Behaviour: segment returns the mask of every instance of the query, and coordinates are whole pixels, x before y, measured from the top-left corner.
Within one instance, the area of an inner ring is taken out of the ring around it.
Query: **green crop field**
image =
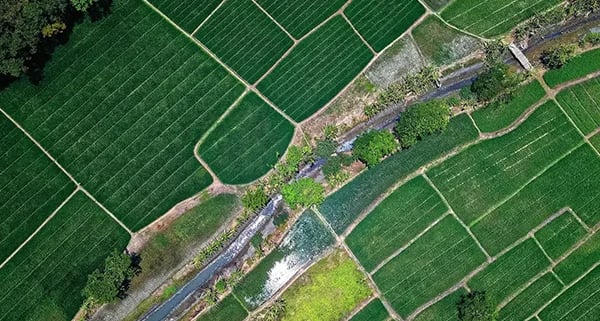
[[[474,241],[463,227],[452,217],[448,216],[390,261],[374,274],[373,278],[388,301],[392,306],[402,317],[406,317],[417,308],[459,281],[479,265],[485,261],[485,257]]]
[[[113,249],[123,249],[128,242],[129,236],[123,229],[82,193],[78,192],[57,213],[5,266],[0,269],[0,312],[0,321],[27,320],[71,320],[80,307],[83,299],[79,291],[86,283],[88,274],[100,266]]]
[[[472,141],[478,137],[478,133],[468,115],[461,115],[452,119],[447,129],[441,134],[427,137],[411,148],[400,152],[388,158],[378,165],[362,173],[326,199],[320,207],[321,212],[332,226],[337,233],[343,232],[360,214],[363,210],[394,184],[420,167],[457,147]]]
[[[161,215],[178,202],[199,192],[211,183],[211,177],[195,158],[193,152],[194,145],[208,129],[242,93],[244,87],[191,41],[146,6],[135,1],[119,1],[113,5],[113,13],[98,24],[86,23],[80,25],[67,45],[58,49],[54,58],[45,71],[45,79],[40,86],[33,86],[25,80],[19,81],[0,93],[3,108],[23,126],[89,191],[131,229],[140,229]]]
[[[229,295],[226,297],[217,304],[211,308],[206,312],[199,316],[196,320],[201,321],[243,321],[248,315],[247,311],[243,307],[233,295]]]
[[[204,44],[224,62],[250,83],[254,83],[275,64],[278,59],[293,45],[293,41],[264,13],[250,0],[230,0],[225,3],[198,31],[194,36]]]
[[[568,289],[539,313],[539,316],[542,321],[565,320],[588,320],[590,321],[597,320],[600,315],[600,266],[598,266],[572,287]]]
[[[342,8],[346,0],[315,1],[311,0],[298,0],[294,1],[282,0],[257,0],[257,3],[262,7],[290,33],[294,38],[299,39],[336,12],[338,10]]]
[[[183,1],[161,0],[150,0],[151,3],[178,25],[188,33],[192,33],[210,14],[223,0],[193,0]]]
[[[509,103],[492,103],[481,109],[474,111],[471,115],[478,127],[483,132],[494,132],[507,127],[519,118],[526,110],[544,97],[545,92],[538,80],[533,81],[516,89],[512,95],[513,97]]]
[[[554,270],[561,280],[562,280],[566,283],[570,283],[574,281],[583,274],[595,264],[598,263],[598,259],[600,256],[600,233],[595,233],[593,236],[586,240],[584,244],[576,250],[563,261],[554,268]]]
[[[560,3],[560,0],[514,0],[510,1],[498,0],[465,0],[463,1],[452,1],[441,13],[442,18],[457,27],[478,35],[486,37],[495,37],[510,31],[520,23],[540,12],[544,11]]]
[[[436,303],[429,307],[417,316],[414,320],[417,321],[459,321],[458,316],[457,309],[457,305],[460,301],[461,296],[468,292],[463,288],[459,288],[458,290],[452,293]]]
[[[544,75],[544,81],[551,87],[555,87],[559,85],[585,76],[590,73],[600,70],[600,66],[596,62],[600,60],[600,48],[585,52],[574,58],[562,67],[563,68],[547,71]]]
[[[468,286],[472,289],[486,291],[487,297],[493,302],[498,304],[521,287],[529,280],[548,267],[550,263],[534,240],[528,239],[511,250],[492,263],[468,282]]]
[[[552,273],[546,273],[521,292],[499,311],[498,321],[520,321],[525,320],[532,315],[547,302],[560,292],[562,288],[561,284]]]
[[[70,180],[28,137],[4,116],[0,114],[0,145],[2,149],[0,156],[0,163],[3,164],[0,170],[0,264],[41,225],[44,220],[75,190],[75,186]]]
[[[294,134],[294,127],[290,122],[268,105],[257,94],[251,93],[243,98],[239,104],[228,114],[206,138],[199,148],[198,152],[211,168],[224,183],[235,184],[249,183],[259,178],[270,170],[277,161],[279,156],[284,153]]]
[[[416,0],[393,1],[379,0],[353,0],[344,12],[344,13],[358,31],[372,47],[376,51],[381,51],[396,39],[402,35],[407,29],[425,13],[425,8]]]
[[[583,226],[577,221],[574,215],[569,211],[558,217],[536,233],[534,235],[542,247],[552,259],[557,259],[587,234],[587,232]]]
[[[440,198],[423,177],[419,176],[397,189],[372,211],[364,220],[359,223],[346,240],[348,245],[364,267],[368,270],[372,270],[382,261],[393,253],[399,248],[415,237],[429,225],[448,211]]]
[[[468,224],[475,220],[538,174],[555,160],[571,150],[581,142],[581,137],[557,106],[553,103],[547,103],[539,108],[522,124],[515,130],[504,136],[481,142],[429,171],[428,175],[446,198],[458,216]]]
[[[369,62],[373,55],[344,19],[338,16],[329,21],[297,45],[285,59],[263,80],[258,85],[258,89],[287,114],[297,121],[301,121],[307,118],[320,109],[350,82]]]
[[[371,302],[350,319],[350,321],[383,321],[387,319],[389,315],[381,300],[377,299],[373,299]]]
[[[556,98],[560,105],[579,129],[586,135],[591,133],[600,128],[600,79],[595,78],[561,91]]]
[[[600,155],[600,132],[589,139],[592,145]]]

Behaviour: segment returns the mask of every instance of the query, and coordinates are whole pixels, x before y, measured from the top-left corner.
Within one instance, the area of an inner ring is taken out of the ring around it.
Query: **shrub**
[[[418,104],[408,109],[400,115],[400,119],[396,127],[396,132],[398,135],[402,148],[407,148],[412,146],[420,139],[431,134],[440,132],[446,128],[449,122],[450,116],[448,104],[441,100],[432,100],[432,101]]]
[[[471,90],[475,95],[480,102],[489,101],[502,94],[507,92],[517,85],[520,81],[519,77],[504,64],[496,64],[489,67],[480,75],[476,79],[471,86]]]
[[[327,158],[331,157],[332,154],[334,154],[337,148],[337,143],[334,142],[336,141],[330,140],[324,140],[317,142],[315,149],[315,156],[319,158]]]
[[[496,315],[494,306],[487,298],[485,292],[481,291],[474,291],[470,293],[462,295],[461,299],[457,305],[458,312],[458,316],[461,321],[496,321]]]
[[[319,204],[323,202],[325,192],[324,187],[310,178],[301,178],[283,187],[281,192],[284,199],[289,206],[293,209],[300,207],[298,206],[306,207]]]
[[[329,177],[338,173],[342,170],[342,166],[340,157],[336,156],[334,156],[329,158],[322,168],[323,174],[327,177]]]
[[[587,33],[582,39],[580,43],[581,46],[591,45],[592,46],[596,46],[600,44],[600,32],[589,32],[591,33]]]
[[[285,212],[281,212],[274,216],[273,223],[276,227],[280,227],[287,223],[287,222],[289,218],[289,213]]]
[[[575,45],[571,44],[569,45],[561,45],[553,47],[544,51],[541,56],[541,61],[547,68],[552,69],[559,69],[568,62],[574,57],[577,49]]]
[[[399,149],[399,144],[392,133],[386,130],[381,131],[369,131],[358,136],[353,145],[353,152],[356,157],[368,166],[371,167],[379,163],[383,157],[393,154]]]
[[[267,204],[269,197],[261,185],[257,187],[246,190],[241,199],[243,206],[248,213],[254,213],[263,208]]]

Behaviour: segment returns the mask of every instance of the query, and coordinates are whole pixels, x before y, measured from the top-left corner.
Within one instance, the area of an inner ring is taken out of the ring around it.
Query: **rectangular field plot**
[[[544,81],[551,87],[555,87],[563,83],[583,77],[593,72],[600,70],[598,63],[600,59],[600,48],[585,52],[574,58],[562,67],[563,68],[547,71],[544,75]]]
[[[562,281],[568,284],[572,282],[582,275],[595,264],[600,260],[600,233],[595,233],[592,237],[588,239],[576,250],[572,253],[564,260],[554,268],[554,271]]]
[[[494,132],[507,127],[515,121],[530,107],[544,97],[545,92],[538,80],[533,81],[516,89],[510,102],[506,104],[496,102],[475,111],[471,115],[482,132]]]
[[[485,261],[485,257],[467,231],[451,216],[447,217],[421,237],[414,243],[385,265],[372,276],[374,280],[390,304],[402,317],[406,317],[417,308],[460,281],[479,265]]]
[[[558,280],[550,273],[546,273],[509,302],[498,312],[498,321],[520,321],[528,319],[532,315],[547,302],[562,290],[562,286]]]
[[[161,0],[149,0],[153,5],[174,22],[188,33],[192,33],[218,6],[223,0],[189,0],[183,1]]]
[[[242,184],[252,182],[267,173],[278,160],[278,156],[284,153],[294,134],[294,127],[290,122],[268,105],[260,97],[252,93],[243,98],[239,104],[228,114],[206,138],[200,146],[198,151],[200,155],[223,182],[229,184]]]
[[[262,7],[277,21],[294,37],[298,39],[303,36],[333,14],[343,6],[346,0],[333,0],[325,1],[303,0],[290,1],[286,0],[257,0],[256,2]]]
[[[589,139],[590,142],[593,147],[600,153],[600,132]]]
[[[349,320],[352,321],[383,321],[387,319],[389,315],[381,300],[377,299],[374,299],[366,306]]]
[[[410,149],[401,151],[388,158],[376,166],[362,173],[333,194],[326,198],[325,202],[320,206],[320,210],[337,233],[341,233],[359,216],[361,212],[394,184],[420,167],[450,151],[455,148],[474,140],[478,137],[478,133],[472,122],[467,115],[460,115],[453,118],[445,131],[438,135],[428,136]]]
[[[536,233],[535,232],[535,237],[546,252],[552,259],[557,259],[570,248],[588,233],[583,226],[579,223],[570,211],[561,215],[547,225]]]
[[[472,278],[468,283],[469,287],[473,290],[485,291],[488,298],[495,303],[499,303],[513,293],[514,293],[528,281],[549,266],[550,263],[533,239],[529,239],[515,247],[492,263]]]
[[[210,176],[194,157],[194,145],[231,104],[240,96],[244,89],[238,81],[187,38],[144,4],[133,0],[113,3],[113,13],[98,24],[86,23],[79,25],[74,38],[65,46],[59,48],[45,70],[45,80],[37,87],[23,79],[0,93],[3,108],[31,133],[65,168],[103,204],[133,230],[140,229],[164,213],[177,203],[199,192],[211,183]]]
[[[521,187],[556,159],[571,150],[581,142],[581,137],[576,130],[556,105],[551,102],[539,107],[529,118],[516,129],[508,134],[477,144],[449,159],[440,165],[428,171],[428,175],[446,198],[456,213],[460,217],[468,224],[473,221]]]
[[[525,235],[553,214],[568,206],[589,226],[593,226],[600,221],[600,164],[598,157],[588,145],[583,145],[561,160],[503,204],[491,212],[471,227],[473,232],[490,254],[495,254]]]
[[[463,288],[459,288],[458,290],[452,293],[436,303],[429,307],[419,314],[417,316],[414,320],[417,321],[459,321],[458,316],[458,312],[457,305],[460,301],[462,295],[467,294],[467,291]]]
[[[2,149],[0,157],[0,264],[29,237],[59,206],[75,189],[75,185],[29,138],[8,119],[4,115],[0,115],[0,145]]]
[[[224,299],[197,318],[196,320],[201,321],[242,321],[247,317],[248,313],[232,294],[224,298]]]
[[[560,3],[560,0],[512,0],[508,1],[502,0],[464,0],[462,1],[454,1],[441,12],[442,17],[449,23],[467,31],[489,38],[501,35],[511,30],[519,24],[538,13],[546,10]]]
[[[64,321],[71,320],[79,309],[82,302],[81,290],[86,284],[88,274],[103,264],[106,257],[114,250],[122,251],[127,244],[129,236],[121,227],[81,192],[77,192],[66,204],[4,267],[0,269],[0,321],[27,320],[49,320]]]
[[[307,118],[324,106],[356,76],[369,62],[373,55],[343,18],[339,16],[329,21],[297,45],[285,59],[263,80],[258,85],[258,89],[262,92],[276,105],[298,122]]]
[[[399,37],[420,17],[425,13],[425,9],[418,0],[405,0],[401,1],[389,0],[355,0],[345,9],[344,13],[358,31],[375,50],[379,52]]]
[[[600,79],[595,78],[585,82],[563,90],[557,96],[557,100],[574,123],[583,133],[587,135],[600,128]]]
[[[194,36],[202,42],[226,64],[232,68],[250,83],[254,83],[275,64],[278,59],[293,45],[293,40],[288,37],[285,32],[250,0],[228,0],[198,31]]]
[[[438,195],[421,175],[400,187],[389,196],[380,204],[363,220],[359,223],[346,240],[348,245],[364,267],[369,271],[373,269],[381,262],[423,231],[426,227],[442,216],[448,210]]]
[[[562,294],[539,313],[539,316],[542,321],[565,320],[573,320],[592,321],[597,320],[600,315],[600,265],[582,279]]]

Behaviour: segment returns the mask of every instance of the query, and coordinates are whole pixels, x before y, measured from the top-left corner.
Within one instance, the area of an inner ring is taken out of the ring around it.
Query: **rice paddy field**
[[[577,56],[570,61],[561,68],[547,71],[544,75],[545,82],[551,87],[556,87],[560,85],[600,70],[596,61],[600,60],[600,49],[593,49]]]
[[[557,96],[557,100],[571,119],[582,132],[586,135],[591,133],[600,128],[600,82],[598,78],[594,78],[583,83],[568,88],[563,91]]]
[[[382,321],[386,320],[389,316],[387,311],[380,299],[374,299],[370,302],[349,320],[351,321]]]
[[[159,0],[153,0],[149,2],[156,7],[183,29],[189,33],[193,33],[200,24],[202,24],[219,5],[223,1],[219,0],[195,0],[181,1]]]
[[[509,1],[497,0],[466,0],[462,1],[453,1],[441,11],[441,17],[451,24],[466,31],[485,37],[490,38],[498,36],[511,30],[520,23],[540,12],[547,10],[560,3],[560,0],[513,0]]]

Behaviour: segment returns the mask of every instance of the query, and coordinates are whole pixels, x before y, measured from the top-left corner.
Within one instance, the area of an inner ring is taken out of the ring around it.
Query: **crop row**
[[[586,230],[577,220],[571,211],[567,211],[542,228],[542,229],[535,233],[535,238],[551,259],[555,260],[562,256],[565,252],[573,246],[588,233]]]
[[[150,2],[158,9],[188,33],[192,33],[217,7],[223,0],[192,0],[182,1],[160,0],[151,0]]]
[[[557,96],[557,100],[561,106],[573,121],[578,128],[586,135],[592,132],[600,127],[600,82],[598,78],[594,78],[585,82],[568,88],[560,92]]]
[[[349,320],[351,321],[382,321],[387,320],[388,316],[389,316],[387,311],[380,299],[374,299]]]
[[[417,321],[459,321],[458,316],[457,310],[457,306],[462,296],[468,292],[464,288],[460,288],[453,292],[441,300],[430,306],[422,312],[418,314],[414,320]]]
[[[243,321],[247,317],[248,313],[244,308],[234,296],[235,295],[228,295],[216,305],[211,308],[195,320],[202,321]]]
[[[291,123],[263,101],[257,94],[251,93],[243,98],[206,138],[197,151],[224,183],[237,184],[249,183],[266,173],[277,161],[279,155],[283,155],[294,134],[294,127]]]
[[[538,108],[523,124],[508,134],[474,145],[438,166],[428,171],[428,175],[446,198],[456,213],[460,217],[468,224],[476,219],[515,191],[562,155],[577,146],[581,141],[581,137],[569,121],[554,103],[548,103]]]
[[[86,282],[88,274],[101,265],[105,258],[114,249],[123,249],[127,243],[129,235],[86,196],[79,191],[66,204],[6,265],[0,271],[0,293],[0,320],[26,320],[71,319],[78,310],[82,301],[82,297],[77,289],[82,289]]]
[[[563,83],[583,77],[600,69],[597,63],[600,59],[600,48],[582,53],[564,65],[562,68],[548,71],[544,74],[544,81],[551,87],[555,87]]]

